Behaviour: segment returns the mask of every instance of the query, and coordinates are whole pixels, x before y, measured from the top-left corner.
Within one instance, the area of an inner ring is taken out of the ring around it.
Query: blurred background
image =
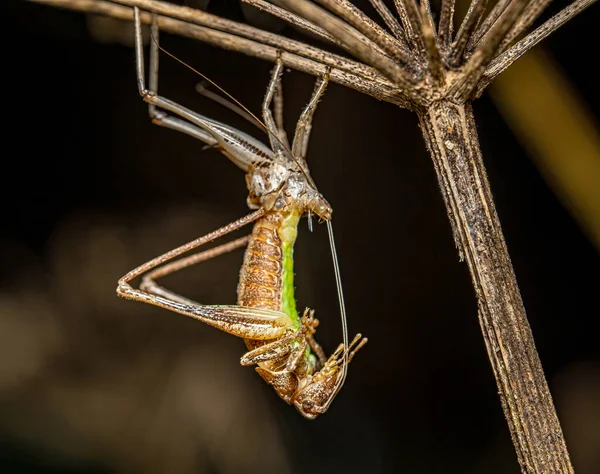
[[[466,265],[459,262],[433,168],[413,114],[332,83],[316,114],[308,158],[313,177],[332,206],[351,334],[361,331],[370,340],[352,364],[345,387],[325,416],[309,422],[284,403],[251,369],[239,366],[244,342],[190,319],[156,308],[119,299],[115,293],[117,279],[136,265],[248,213],[243,173],[221,155],[186,136],[151,125],[136,89],[131,25],[15,0],[2,3],[4,145],[0,255],[0,473],[363,473],[519,473],[478,324],[476,302]],[[497,207],[533,333],[577,473],[600,473],[600,347],[597,334],[599,271],[597,230],[600,226],[598,122],[600,95],[590,56],[597,39],[600,8],[593,6],[544,42],[535,57],[474,103],[479,136]],[[330,353],[341,340],[337,301],[325,227],[319,225],[311,235],[303,224],[295,251],[298,307],[311,306],[321,321],[318,339]],[[219,84],[258,114],[272,64],[163,33],[160,44]],[[179,273],[167,285],[202,303],[234,304],[241,250]],[[265,139],[251,124],[194,92],[199,77],[163,54],[161,58],[160,93],[193,109]],[[289,134],[312,91],[314,78],[292,70],[284,75],[285,120]],[[235,0],[213,0],[208,11],[306,40],[301,33],[263,16],[248,15]],[[354,2],[370,12],[366,1]]]

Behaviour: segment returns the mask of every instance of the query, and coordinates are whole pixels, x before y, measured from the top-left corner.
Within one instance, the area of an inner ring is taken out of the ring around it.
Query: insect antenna
[[[265,126],[253,116],[240,107],[234,103],[209,90],[206,86],[208,84],[207,81],[202,81],[196,85],[196,91],[200,94],[210,99],[231,110],[235,113],[239,115],[254,125],[258,128],[262,130]]]
[[[342,337],[344,348],[342,370],[342,376],[337,385],[333,396],[329,400],[327,406],[330,404],[344,384],[347,375],[348,355],[348,351],[349,347],[348,338],[347,319],[341,277],[335,244],[335,240],[331,220],[326,221],[327,226],[330,246],[336,283],[342,328]]]

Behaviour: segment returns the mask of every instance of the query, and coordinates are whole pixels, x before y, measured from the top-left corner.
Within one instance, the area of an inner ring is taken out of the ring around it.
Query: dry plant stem
[[[144,11],[148,11],[231,34],[286,51],[297,54],[336,68],[344,69],[354,74],[359,74],[376,81],[385,80],[374,69],[356,62],[288,38],[229,20],[194,9],[153,0],[113,0],[112,2],[132,7],[136,6]],[[307,21],[309,32],[314,30]],[[334,39],[335,43],[343,46],[341,42]],[[57,3],[52,0],[44,3]],[[59,0],[61,4],[65,0]]]
[[[503,236],[482,159],[471,106],[440,101],[419,114],[421,128],[428,148],[431,154],[459,250],[468,264],[478,301],[480,324],[499,390],[504,411],[523,471],[529,473],[572,473],[567,450],[529,327],[513,269]]]
[[[378,49],[373,47],[374,43],[349,25],[321,8],[305,0],[274,0],[273,3],[283,7],[303,17],[316,24],[338,38],[349,47],[353,48],[353,54],[360,59],[372,65],[399,87],[405,95],[410,96],[414,95],[413,87],[414,81],[413,77],[388,57],[378,51]]]
[[[443,47],[447,47],[450,43],[452,39],[453,31],[453,20],[454,14],[455,0],[442,0],[441,5],[440,15],[440,19],[438,27],[438,35],[440,43]]]
[[[376,23],[346,0],[315,0],[320,4],[325,7],[351,25],[380,47],[385,54],[405,64],[410,64],[413,58],[409,51],[404,48],[396,39],[384,30]]]
[[[484,73],[487,67],[493,59],[495,52],[506,35],[521,13],[527,5],[528,0],[514,0],[505,10],[496,22],[482,40],[481,43],[470,58],[462,68],[462,78],[455,83],[449,90],[449,95],[456,98],[460,102],[465,102],[469,97]]]
[[[463,57],[467,47],[467,44],[474,30],[476,29],[487,6],[487,0],[474,0],[470,5],[466,15],[457,33],[450,56],[450,64],[458,64]]]
[[[282,58],[285,65],[300,71],[317,76],[325,74],[327,66],[331,67],[329,76],[331,81],[395,104],[404,108],[412,108],[413,104],[400,94],[398,89],[390,84],[372,68],[312,47],[324,55],[323,62],[310,59],[297,54],[288,53],[284,48],[273,47],[210,28],[197,26],[184,21],[174,20],[165,16],[159,15],[159,26],[164,31],[198,40],[220,47],[272,62],[276,61],[278,53],[283,48]],[[109,16],[118,19],[132,21],[133,17],[133,9],[100,0],[28,0],[34,3],[40,3],[64,8]],[[151,19],[149,14],[142,14],[142,23],[150,25]],[[135,1],[126,0],[131,4]]]
[[[445,79],[445,70],[443,61],[435,40],[435,29],[431,15],[427,15],[427,6],[425,3],[421,3],[422,31],[428,59],[428,67],[433,79],[438,86],[443,86]]]
[[[400,24],[396,19],[391,12],[383,2],[383,0],[369,0],[373,7],[384,21],[386,25],[394,35],[402,44],[405,49],[409,47],[406,42],[406,37],[402,28]]]
[[[410,25],[411,30],[414,34],[413,40],[415,41],[416,49],[421,57],[426,56],[424,40],[422,34],[421,17],[415,0],[397,0],[398,2],[403,4],[407,19]]]
[[[564,24],[598,0],[578,0],[573,3],[551,18],[527,36],[492,61],[482,77],[474,93],[473,97],[479,97],[483,91],[492,81],[525,53]]]
[[[500,47],[500,51],[504,51],[508,45],[509,45],[532,25],[545,9],[550,4],[552,0],[533,0],[526,8],[521,16],[507,35]]]
[[[284,9],[271,4],[263,0],[241,0],[244,2],[258,9],[268,13],[289,23],[297,25],[308,32],[325,39],[343,48],[343,46],[337,39],[322,29],[298,16],[291,13]]]
[[[513,0],[498,0],[489,14],[485,19],[480,26],[474,33],[468,44],[468,49],[472,50],[475,46],[489,30],[492,26],[498,19],[507,7],[511,2]]]

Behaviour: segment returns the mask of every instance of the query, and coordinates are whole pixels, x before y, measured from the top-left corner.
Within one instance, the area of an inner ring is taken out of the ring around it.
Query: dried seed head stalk
[[[453,29],[454,0],[442,0],[437,26],[428,0],[394,0],[395,13],[383,0],[369,0],[389,30],[382,28],[347,0],[241,0],[308,31],[345,50],[359,60],[353,60],[288,38],[192,9],[152,0],[29,0],[36,2],[128,19],[132,19],[131,5],[158,14],[161,29],[271,61],[279,54],[287,66],[315,75],[321,75],[329,68],[330,80],[416,112],[434,164],[460,256],[468,264],[478,301],[480,324],[497,383],[502,404],[522,470],[527,473],[573,473],[563,436],[537,353],[492,197],[479,146],[471,102],[501,73],[522,55],[563,24],[592,4],[596,0],[577,0],[521,39],[548,5],[550,0],[499,0],[488,12],[486,0],[473,0],[456,34]],[[141,21],[150,22],[149,15]]]

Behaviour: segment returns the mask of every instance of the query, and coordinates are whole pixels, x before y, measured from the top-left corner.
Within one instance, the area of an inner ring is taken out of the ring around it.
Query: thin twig
[[[111,0],[112,2],[132,7],[136,6],[145,11],[149,11],[198,25],[225,32],[296,54],[300,55],[321,63],[344,70],[353,74],[360,74],[369,79],[377,80],[379,74],[372,69],[364,65],[316,48],[301,42],[289,39],[282,36],[229,20],[198,10],[153,0]],[[330,63],[333,58],[335,63]],[[379,82],[384,78],[380,77]]]
[[[474,97],[479,97],[485,88],[499,75],[524,54],[571,19],[596,2],[598,0],[577,0],[548,20],[527,36],[492,61],[482,77],[475,92]]]
[[[515,23],[521,13],[526,6],[529,0],[514,0],[505,10],[479,44],[469,59],[462,68],[462,77],[453,84],[449,91],[449,95],[454,96],[466,101],[474,90],[481,77],[492,60],[500,44],[510,29]]]
[[[369,0],[372,5],[377,12],[383,20],[387,26],[397,39],[402,43],[403,47],[408,48],[406,36],[400,24],[387,7],[383,2],[383,0]]]
[[[380,47],[384,53],[406,65],[412,65],[414,62],[414,58],[410,51],[406,50],[394,37],[389,34],[361,11],[351,4],[346,0],[315,0],[320,4],[327,8],[356,29]]]
[[[445,69],[443,61],[435,39],[435,29],[431,15],[427,13],[427,6],[424,1],[421,5],[422,29],[422,33],[425,43],[428,60],[428,70],[436,84],[440,86],[444,84],[445,80]]]
[[[483,37],[490,29],[502,14],[511,2],[513,0],[498,0],[497,2],[481,24],[475,31],[469,41],[467,48],[468,50],[472,50]]]
[[[254,7],[281,19],[289,23],[297,26],[315,35],[333,43],[343,48],[345,46],[333,36],[321,28],[286,10],[263,0],[241,0],[244,2]]]
[[[305,0],[273,0],[273,2],[299,15],[320,26],[338,38],[348,46],[352,47],[355,56],[373,66],[398,86],[402,93],[410,99],[414,97],[413,86],[415,79],[406,71],[386,56],[380,53],[372,45],[373,43],[359,32],[347,24],[321,8]]]
[[[438,40],[443,49],[446,47],[452,42],[453,28],[453,21],[455,4],[455,0],[442,0],[441,4],[440,17],[438,28]]]
[[[414,29],[408,15],[407,9],[404,0],[394,0],[395,5],[403,27],[403,29],[406,35],[409,46],[411,50],[417,52],[423,58],[425,53],[423,43],[420,37],[421,30],[414,30]]]
[[[422,58],[426,55],[424,39],[422,34],[421,19],[415,0],[395,0],[396,5],[402,22],[404,26],[405,31],[410,31],[412,35],[412,42],[416,51],[417,51]]]
[[[432,27],[433,31],[433,37],[435,38],[437,34],[435,27],[431,6],[430,4],[430,0],[421,0],[420,5],[420,14],[422,22],[423,23],[429,22]]]
[[[552,0],[533,0],[526,8],[523,13],[500,45],[499,51],[504,51],[510,44],[530,27],[546,8],[550,4]]]
[[[456,40],[450,53],[450,63],[455,65],[462,61],[469,39],[474,31],[477,27],[487,6],[487,0],[473,0],[461,25],[457,33]]]
[[[330,80],[383,100],[395,103],[404,108],[412,108],[413,104],[405,99],[395,87],[382,78],[373,70],[376,81],[357,73],[363,70],[364,65],[356,63],[359,67],[355,75],[344,69],[298,55],[284,51],[281,56],[285,65],[306,73],[317,76],[321,76],[327,72],[327,66],[331,67]],[[159,15],[159,26],[165,31],[205,42],[212,45],[262,59],[271,62],[275,62],[282,48],[273,47],[210,28],[198,26],[182,21]],[[34,3],[40,3],[68,9],[104,15],[123,20],[133,21],[133,9],[100,0],[28,0]],[[151,24],[150,14],[143,14],[141,18],[144,24]],[[349,65],[345,59],[341,63],[346,69]],[[334,59],[329,53],[322,51],[326,55],[330,55],[329,60]]]

